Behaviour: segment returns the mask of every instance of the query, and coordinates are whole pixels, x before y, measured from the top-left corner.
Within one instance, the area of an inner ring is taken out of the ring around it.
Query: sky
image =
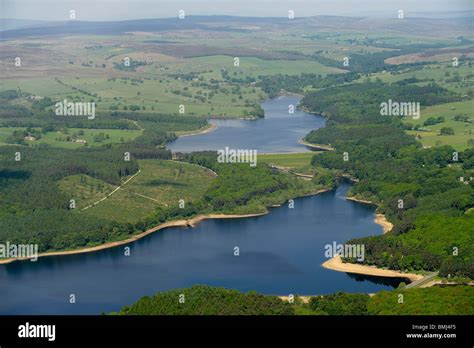
[[[77,20],[87,20],[94,21],[154,18],[176,17],[180,9],[184,10],[186,15],[223,15],[269,17],[288,17],[288,10],[293,10],[296,17],[324,15],[375,17],[396,17],[398,10],[403,10],[406,17],[410,15],[416,16],[429,15],[442,16],[449,12],[457,12],[469,10],[474,10],[474,0],[0,0],[0,18],[8,18],[42,20],[69,20],[69,10],[75,10]]]

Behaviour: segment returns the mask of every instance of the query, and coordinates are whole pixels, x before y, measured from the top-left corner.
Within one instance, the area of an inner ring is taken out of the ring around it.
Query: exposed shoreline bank
[[[303,139],[299,139],[298,142],[300,144],[312,149],[322,151],[335,151],[333,150],[335,149],[328,145],[316,144],[309,143],[307,142]]]
[[[335,256],[322,264],[322,266],[328,269],[341,272],[360,274],[364,275],[385,277],[406,278],[413,282],[425,278],[421,275],[412,273],[405,273],[397,271],[379,268],[372,266],[363,265],[351,263],[344,263],[340,256]],[[391,231],[394,225],[386,219],[385,215],[380,213],[375,214],[374,222],[382,226],[384,235],[385,234]],[[377,204],[371,201],[355,198],[357,197],[346,197],[347,200],[370,205],[377,206]]]
[[[344,263],[339,255],[338,255],[323,263],[322,266],[328,269],[341,272],[383,277],[400,278],[408,278],[411,282],[422,279],[423,277],[422,275],[411,273],[405,273],[397,271],[378,268],[374,266],[361,265],[357,264],[349,263]]]
[[[268,210],[267,212],[252,214],[233,215],[219,214],[207,214],[199,215],[191,219],[183,219],[166,222],[126,239],[119,241],[111,242],[92,247],[74,250],[62,251],[55,251],[38,254],[38,258],[42,257],[72,255],[77,254],[88,253],[102,250],[116,247],[134,242],[148,235],[163,229],[171,227],[195,227],[198,223],[207,219],[228,219],[254,217],[264,215],[268,213]],[[0,260],[0,264],[6,264],[17,261],[24,261],[30,258],[10,258],[8,259]]]
[[[271,207],[267,207],[265,211],[260,213],[238,214],[201,214],[189,219],[183,219],[166,222],[126,239],[118,241],[105,243],[97,246],[84,248],[80,249],[60,251],[52,251],[38,254],[36,258],[52,256],[61,256],[88,253],[94,252],[132,243],[153,233],[166,228],[173,227],[196,227],[201,222],[208,219],[233,219],[255,217],[262,216],[268,214],[269,212],[268,208],[277,207],[281,206],[284,203]],[[1,260],[0,261],[0,265],[7,264],[17,261],[26,261],[32,258],[10,258]],[[293,198],[301,198],[316,195],[333,189],[323,189],[312,193]]]
[[[394,226],[391,222],[389,222],[384,214],[376,213],[376,215],[374,221],[377,224],[381,225],[383,229],[383,233],[385,234],[391,231]]]
[[[385,215],[380,213],[376,213],[375,215],[374,222],[379,225],[383,227],[383,233],[385,234],[389,232],[393,229],[394,225],[390,222],[387,219]],[[355,197],[346,197],[346,200],[348,200],[352,201],[369,205],[377,206],[377,204],[371,201],[367,200],[359,199]]]
[[[203,129],[202,128],[195,131],[192,131],[188,133],[177,134],[177,138],[184,137],[199,135],[209,133],[217,129],[217,126],[213,124],[209,123],[208,126]]]
[[[352,201],[369,205],[377,206],[377,204],[371,201],[367,200],[360,199],[355,197],[346,197],[346,200],[348,200]]]

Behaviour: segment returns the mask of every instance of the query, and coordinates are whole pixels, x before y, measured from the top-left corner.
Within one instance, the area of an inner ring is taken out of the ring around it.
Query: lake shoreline
[[[354,197],[346,197],[346,200],[348,200],[352,201],[369,205],[377,206],[377,204],[371,201],[358,198]]]
[[[405,273],[397,271],[385,269],[378,268],[374,266],[370,266],[351,263],[344,263],[339,255],[338,255],[324,262],[322,265],[324,268],[336,271],[348,273],[360,274],[364,275],[381,277],[400,278],[404,278],[408,279],[412,282],[424,278],[424,276],[418,274],[412,273]]]
[[[384,235],[385,234],[389,232],[393,229],[394,225],[390,222],[387,219],[385,215],[380,213],[376,213],[375,217],[374,222],[379,225],[382,226],[383,230]]]
[[[116,247],[123,245],[132,243],[147,236],[148,235],[163,229],[171,227],[195,227],[198,223],[207,219],[228,219],[254,217],[264,215],[268,213],[268,211],[265,212],[254,214],[231,215],[221,214],[203,214],[190,219],[183,219],[166,222],[142,232],[124,240],[106,243],[97,246],[74,250],[60,251],[55,251],[38,254],[38,258],[42,257],[71,255],[95,252],[98,251]],[[17,261],[26,261],[31,258],[8,258],[10,259],[0,260],[0,264],[8,264]]]
[[[362,275],[382,277],[394,277],[405,278],[412,282],[424,278],[424,276],[413,273],[405,273],[388,269],[378,268],[375,266],[370,266],[351,263],[344,263],[339,255],[322,263],[323,267],[331,270],[348,273],[362,274]],[[385,215],[381,213],[376,213],[373,222],[383,227],[383,234],[387,234],[393,229],[394,225],[388,221]],[[351,196],[345,196],[346,200],[368,205],[378,207],[378,204],[372,201]],[[347,174],[342,175],[352,182],[358,182],[359,180]],[[424,287],[435,285],[433,281],[431,284]]]
[[[299,139],[298,142],[300,144],[312,149],[322,151],[335,151],[333,150],[335,149],[328,145],[316,144],[314,144],[307,142],[303,139]]]
[[[382,226],[383,230],[383,234],[385,234],[389,232],[393,229],[394,225],[390,222],[389,222],[384,214],[380,213],[376,213],[375,215],[374,222],[379,225]],[[346,200],[348,200],[360,203],[369,205],[378,206],[377,204],[371,201],[357,198],[355,197],[346,197]]]
[[[194,131],[190,131],[189,133],[178,134],[177,137],[185,137],[199,135],[209,133],[217,129],[217,126],[213,124],[209,123],[208,124],[204,129],[204,127]]]
[[[352,273],[366,275],[370,276],[404,278],[408,279],[412,282],[422,279],[425,276],[413,273],[405,273],[388,269],[384,269],[373,266],[363,265],[343,262],[340,256],[338,255],[326,261],[322,265],[323,267],[331,270],[348,273]],[[373,221],[383,227],[383,235],[391,231],[394,225],[388,221],[385,215],[377,212]],[[354,197],[346,197],[347,200],[369,205],[377,206],[377,204],[371,201],[361,199]]]
[[[80,249],[60,251],[54,251],[38,254],[37,258],[43,257],[60,256],[72,255],[90,253],[112,248],[132,243],[149,235],[160,230],[172,227],[196,227],[201,222],[208,219],[234,219],[256,217],[262,216],[269,213],[269,208],[280,207],[283,203],[282,204],[273,206],[266,207],[265,212],[244,214],[221,214],[217,213],[211,214],[201,214],[189,219],[182,219],[165,222],[129,238],[123,240],[105,243],[97,246],[84,248]],[[16,261],[27,261],[32,259],[30,258],[10,258],[8,259],[0,260],[0,265],[12,263]],[[293,198],[300,198],[317,195],[324,192],[331,191],[332,188],[328,189],[322,189],[315,192],[299,196]]]

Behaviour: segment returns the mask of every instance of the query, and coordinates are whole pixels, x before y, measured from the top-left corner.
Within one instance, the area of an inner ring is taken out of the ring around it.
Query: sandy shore
[[[375,223],[381,225],[383,228],[383,233],[385,234],[391,231],[394,225],[386,219],[385,215],[377,213],[374,220]]]
[[[303,140],[305,139],[300,139],[298,142],[298,143],[310,148],[321,151],[335,151],[333,150],[335,149],[328,145],[316,144],[309,143],[305,141]]]
[[[391,231],[394,225],[386,219],[386,217],[384,214],[376,213],[374,220],[375,223],[381,225],[383,229],[383,233],[385,234]],[[376,206],[377,204],[371,201],[360,199],[353,197],[346,197],[347,200],[353,201],[365,204],[374,205]]]
[[[411,282],[422,279],[422,275],[411,273],[404,273],[397,271],[378,268],[374,266],[370,266],[343,262],[340,256],[337,256],[323,263],[322,266],[329,269],[342,272],[384,277],[400,277],[409,279]],[[386,218],[384,214],[377,213],[375,216],[374,222],[382,226],[384,234],[392,230],[393,226]],[[354,197],[345,197],[349,200],[365,204],[376,205],[375,203],[367,200],[358,199]]]
[[[195,131],[193,131],[189,133],[177,134],[178,137],[184,137],[198,135],[202,134],[209,133],[217,129],[217,126],[213,124],[209,124],[209,126],[203,129]]]
[[[341,256],[336,256],[323,263],[322,266],[329,269],[341,272],[368,275],[372,276],[406,278],[412,281],[420,280],[424,277],[418,274],[410,273],[404,273],[397,271],[382,269],[371,266],[362,265],[342,262]]]
[[[262,213],[248,214],[237,215],[215,214],[199,215],[192,219],[188,220],[187,219],[187,224],[192,227],[194,227],[202,221],[208,219],[229,219],[242,218],[255,217],[264,215],[268,214],[268,211],[266,211]]]
[[[374,205],[376,206],[377,204],[371,201],[367,200],[360,199],[355,197],[346,197],[346,200],[348,200],[361,203],[370,205]]]

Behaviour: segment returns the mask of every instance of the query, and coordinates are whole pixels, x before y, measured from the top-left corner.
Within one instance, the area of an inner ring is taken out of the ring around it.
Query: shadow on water
[[[382,285],[394,288],[398,287],[400,283],[404,282],[405,284],[409,284],[411,281],[407,278],[385,277],[381,277],[366,275],[351,273],[346,273],[350,278],[358,282],[362,282],[369,281],[375,284]]]

